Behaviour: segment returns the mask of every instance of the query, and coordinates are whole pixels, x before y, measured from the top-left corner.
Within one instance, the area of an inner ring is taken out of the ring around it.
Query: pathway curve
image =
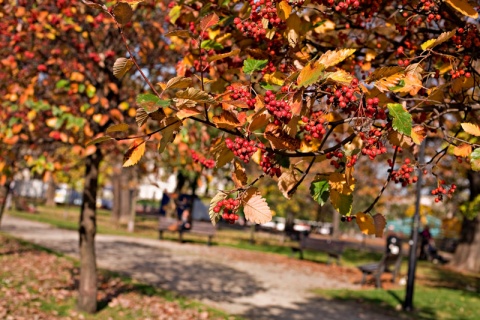
[[[350,275],[344,269],[272,254],[222,247],[208,247],[203,245],[144,239],[123,236],[97,235],[96,240],[97,259],[99,267],[127,274],[135,279],[199,300],[206,304],[249,319],[306,320],[315,319],[344,320],[348,319],[389,320],[400,319],[390,314],[386,314],[360,303],[333,301],[320,298],[310,291],[315,288],[359,288],[351,282]],[[78,258],[78,234],[73,231],[58,229],[46,224],[5,216],[2,222],[2,231],[12,235]],[[335,277],[329,276],[329,272],[334,271]]]

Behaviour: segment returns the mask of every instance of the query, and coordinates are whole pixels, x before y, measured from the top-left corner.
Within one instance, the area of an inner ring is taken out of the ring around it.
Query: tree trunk
[[[95,153],[87,157],[85,167],[85,182],[83,194],[83,200],[80,217],[79,226],[80,272],[78,307],[82,312],[94,313],[97,309],[97,277],[96,266],[95,245],[94,240],[96,232],[96,202],[98,183],[99,165],[102,157],[99,148]]]
[[[340,224],[340,214],[338,211],[334,210],[333,213],[333,223],[332,221],[333,227],[332,236],[334,239],[338,239],[340,234],[339,230]]]
[[[463,219],[462,225],[462,229],[457,249],[451,263],[457,268],[474,272],[480,272],[480,220],[478,216],[473,219],[474,220]],[[480,172],[468,171],[468,177],[470,185],[470,195],[469,200],[472,201],[480,194]]]
[[[55,190],[56,188],[54,179],[52,174],[50,174],[48,179],[47,182],[46,201],[45,205],[48,206],[55,206]]]
[[[134,173],[135,167],[130,168],[122,168],[120,179],[120,191],[119,193],[120,197],[119,202],[120,206],[119,211],[119,222],[123,225],[128,224],[130,217],[130,209],[133,204],[132,203],[131,195],[130,190],[131,185],[134,178]]]
[[[3,214],[5,210],[7,202],[7,200],[11,192],[10,183],[11,182],[7,180],[5,184],[5,192],[2,203],[0,205],[0,228],[1,226],[1,225]]]

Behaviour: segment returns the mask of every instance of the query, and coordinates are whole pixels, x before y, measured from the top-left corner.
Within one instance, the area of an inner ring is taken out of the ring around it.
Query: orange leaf
[[[415,126],[412,128],[411,137],[414,143],[419,144],[421,144],[424,139],[425,139],[426,135],[425,129],[423,126],[417,125],[419,126]]]
[[[472,152],[472,146],[468,144],[464,143],[460,145],[455,147],[453,151],[453,153],[455,156],[462,157],[469,157]]]
[[[370,214],[366,214],[362,212],[360,212],[356,214],[356,222],[360,230],[363,234],[370,235],[376,234],[376,232],[375,223],[373,218]]]
[[[373,216],[373,218],[375,229],[375,235],[377,238],[381,238],[383,235],[384,229],[386,225],[386,221],[385,217],[381,214],[378,213]]]

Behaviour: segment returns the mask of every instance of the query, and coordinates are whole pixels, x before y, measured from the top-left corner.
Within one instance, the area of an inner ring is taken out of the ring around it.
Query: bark
[[[97,311],[97,280],[95,246],[94,242],[96,231],[96,202],[98,183],[99,165],[102,157],[99,148],[95,153],[87,157],[85,167],[85,182],[83,194],[83,201],[81,209],[79,225],[80,272],[78,309],[84,312],[93,313]]]
[[[454,266],[459,269],[475,272],[480,272],[480,220],[478,216],[473,219],[474,220],[463,219],[462,225],[462,229],[457,249],[451,263]],[[480,193],[480,172],[468,171],[468,177],[470,185],[470,201],[473,201]]]
[[[332,225],[333,223],[333,229],[332,236],[334,239],[338,239],[340,234],[339,230],[340,224],[340,214],[338,211],[334,210],[333,213],[333,220]]]
[[[136,167],[129,168],[122,168],[120,179],[120,189],[119,193],[120,197],[119,202],[120,206],[119,211],[119,222],[122,224],[128,224],[130,220],[130,212],[131,212],[130,208],[135,205],[132,203],[133,199],[132,200],[130,189],[136,188],[135,178]]]
[[[4,187],[5,189],[3,200],[1,204],[0,205],[0,228],[1,226],[1,225],[3,214],[5,210],[7,202],[7,199],[11,192],[10,183],[10,181],[7,181]]]
[[[50,176],[47,183],[46,200],[45,206],[55,206],[55,199],[54,201],[55,195],[55,188],[56,190],[55,182],[52,175],[50,175]]]

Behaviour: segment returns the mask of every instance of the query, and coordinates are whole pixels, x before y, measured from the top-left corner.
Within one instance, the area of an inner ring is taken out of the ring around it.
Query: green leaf
[[[152,94],[139,94],[137,97],[136,102],[140,107],[144,108],[147,113],[153,112],[155,110],[159,108],[157,107],[167,107],[171,104],[171,100],[163,100],[159,99],[156,95]]]
[[[264,69],[268,63],[268,60],[262,60],[248,59],[244,61],[243,71],[247,74],[250,74],[254,72],[255,71]]]
[[[388,103],[387,107],[389,111],[389,115],[393,120],[393,129],[408,136],[411,136],[412,126],[412,116],[408,111],[404,109],[402,105],[400,104]]]
[[[405,82],[402,78],[402,80],[400,80],[396,86],[391,87],[387,88],[391,91],[394,91],[402,88],[405,87]]]
[[[221,44],[216,42],[213,40],[205,40],[201,42],[201,48],[204,49],[209,50],[211,49],[220,50],[224,48]]]
[[[474,150],[473,151],[470,155],[470,162],[472,170],[476,171],[480,171],[480,148],[478,148]]]
[[[353,201],[353,194],[348,195],[342,194],[335,190],[330,191],[330,200],[333,206],[340,214],[344,215],[348,215],[351,213]]]
[[[70,82],[68,80],[63,79],[59,80],[56,84],[56,88],[59,89],[64,88],[68,86]]]
[[[263,83],[260,83],[261,87],[266,90],[277,91],[280,89],[280,86],[269,84],[265,82],[261,82]]]
[[[322,207],[328,200],[330,195],[329,187],[330,189],[328,180],[321,180],[317,181],[313,181],[310,186],[310,193],[313,199],[319,203]]]

